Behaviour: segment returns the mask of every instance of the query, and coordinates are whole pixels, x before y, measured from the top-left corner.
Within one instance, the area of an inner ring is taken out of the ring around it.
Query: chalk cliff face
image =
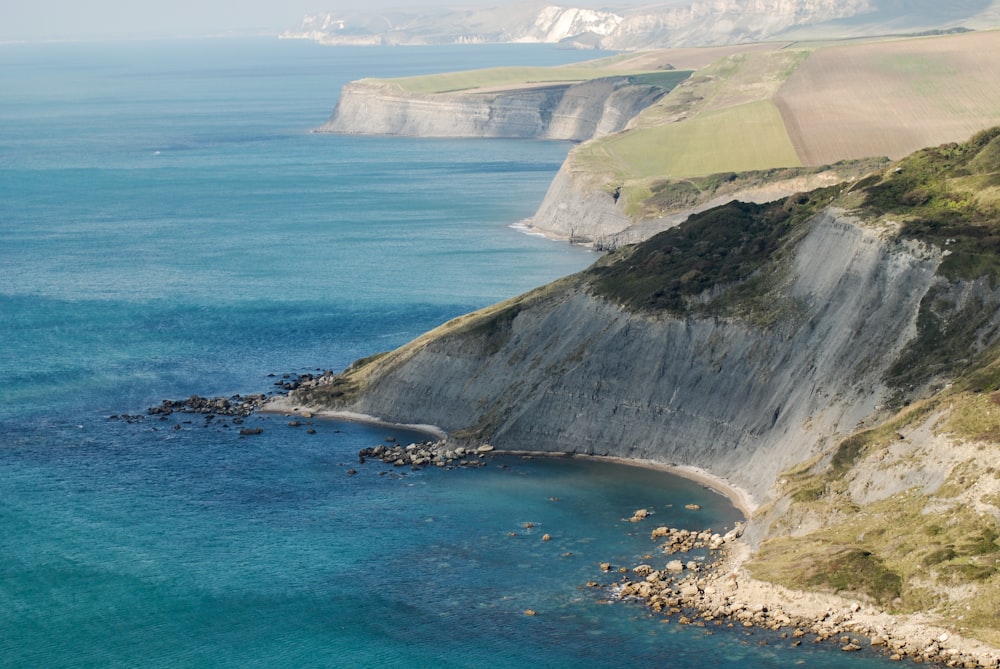
[[[598,48],[621,51],[669,47],[717,45],[786,38],[834,38],[909,33],[937,29],[996,27],[999,13],[995,0],[948,3],[914,0],[669,0],[649,5],[606,7],[600,10],[527,2],[471,9],[397,10],[323,12],[305,16],[300,25],[281,34],[283,38],[308,39],[331,45],[399,45],[495,43],[557,43],[578,48]]]
[[[353,82],[344,87],[337,105],[329,121],[319,128],[320,132],[438,137],[530,138],[581,141],[619,131],[640,111],[662,97],[664,89],[656,86],[633,83],[626,77],[608,77],[576,84],[515,89],[489,93],[458,93],[427,95],[408,93],[390,82],[367,80]]]
[[[597,10],[529,2],[499,7],[457,10],[358,12],[326,12],[306,16],[299,27],[285,32],[283,38],[311,39],[327,44],[373,45],[509,42],[524,43],[561,43],[579,47],[622,50],[732,43],[770,38],[786,30],[859,15],[871,11],[875,3],[865,0],[714,0],[710,2],[682,0],[672,0],[652,5]]]
[[[469,315],[371,364],[361,394],[342,402],[330,395],[302,393],[295,401],[329,404],[403,423],[433,423],[454,434],[485,440],[500,448],[613,455],[696,465],[731,481],[764,500],[780,471],[812,456],[872,416],[890,393],[882,377],[913,334],[921,300],[940,279],[934,275],[941,254],[915,243],[885,241],[879,232],[836,210],[825,210],[810,221],[769,301],[784,305],[777,323],[755,323],[751,317],[640,315],[592,292],[584,278],[574,277],[488,313]]]
[[[583,244],[597,242],[599,246],[605,240],[631,227],[634,222],[617,204],[614,194],[598,188],[594,188],[584,179],[575,178],[569,162],[565,161],[550,185],[543,201],[531,220],[531,227],[549,236]]]

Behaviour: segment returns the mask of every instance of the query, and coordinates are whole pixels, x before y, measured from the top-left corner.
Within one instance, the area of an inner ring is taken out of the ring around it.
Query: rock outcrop
[[[634,221],[618,204],[615,194],[604,189],[593,187],[586,178],[580,178],[574,174],[569,161],[565,161],[551,183],[541,204],[530,222],[532,228],[548,236],[582,244],[596,243],[601,247],[605,241],[633,227]]]
[[[666,91],[661,87],[633,82],[627,77],[607,77],[579,83],[518,88],[489,92],[464,92],[429,94],[410,93],[391,82],[372,80],[352,82],[344,87],[332,117],[317,131],[339,133],[439,137],[533,138],[541,139],[582,141],[622,130],[637,113],[660,98]]]

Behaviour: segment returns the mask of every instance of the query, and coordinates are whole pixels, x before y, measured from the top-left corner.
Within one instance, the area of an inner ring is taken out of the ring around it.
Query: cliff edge
[[[332,116],[318,131],[349,134],[365,134],[437,137],[526,138],[537,139],[582,141],[622,130],[635,115],[664,95],[670,89],[662,85],[645,83],[629,76],[613,76],[578,82],[532,83],[469,91],[415,92],[393,81],[365,80],[350,83],[344,87]]]
[[[622,132],[606,135],[573,148],[532,222],[537,231],[605,248],[642,240],[681,221],[689,214],[733,199],[760,202],[858,177],[875,168],[872,160],[897,160],[922,147],[963,140],[1000,120],[1000,89],[993,84],[1000,75],[1000,36],[996,31],[838,43],[787,43],[738,47],[726,53],[699,50],[718,57],[696,64],[690,50],[663,50],[648,57],[694,69],[693,74],[636,115]]]

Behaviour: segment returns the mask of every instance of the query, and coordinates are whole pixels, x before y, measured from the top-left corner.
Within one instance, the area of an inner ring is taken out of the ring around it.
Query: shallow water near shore
[[[443,321],[587,267],[594,254],[510,229],[534,211],[570,145],[559,143],[342,137],[310,133],[331,113],[340,86],[352,79],[501,64],[552,64],[594,56],[536,46],[408,49],[346,49],[272,40],[210,40],[181,42],[0,46],[0,615],[0,665],[15,667],[690,667],[888,667],[887,660],[823,645],[795,648],[774,634],[665,624],[637,604],[607,602],[613,575],[599,572],[600,561],[629,566],[656,552],[648,532],[658,524],[723,530],[739,517],[725,498],[690,481],[652,470],[593,461],[499,457],[479,469],[412,471],[357,461],[357,450],[392,437],[405,442],[422,436],[370,425],[315,420],[296,428],[281,416],[254,416],[246,422],[263,434],[243,437],[230,419],[184,416],[128,422],[111,416],[141,413],[164,398],[267,392],[283,373],[342,368],[359,357],[395,347]],[[641,524],[624,521],[639,507],[654,513]]]

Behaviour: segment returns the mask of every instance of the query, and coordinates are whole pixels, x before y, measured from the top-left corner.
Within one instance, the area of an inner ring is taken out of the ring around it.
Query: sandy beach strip
[[[725,497],[749,520],[758,505],[749,493],[726,480],[697,467],[661,463],[656,461],[612,456],[602,456],[538,450],[517,450],[495,449],[493,455],[512,455],[538,457],[567,457],[582,458],[650,469],[678,476],[695,482]],[[287,397],[274,397],[261,409],[261,413],[304,415],[317,418],[348,421],[381,426],[391,429],[403,429],[422,433],[439,440],[448,439],[447,432],[437,426],[426,424],[403,424],[384,420],[378,417],[355,412],[328,410],[316,410],[299,406]]]

